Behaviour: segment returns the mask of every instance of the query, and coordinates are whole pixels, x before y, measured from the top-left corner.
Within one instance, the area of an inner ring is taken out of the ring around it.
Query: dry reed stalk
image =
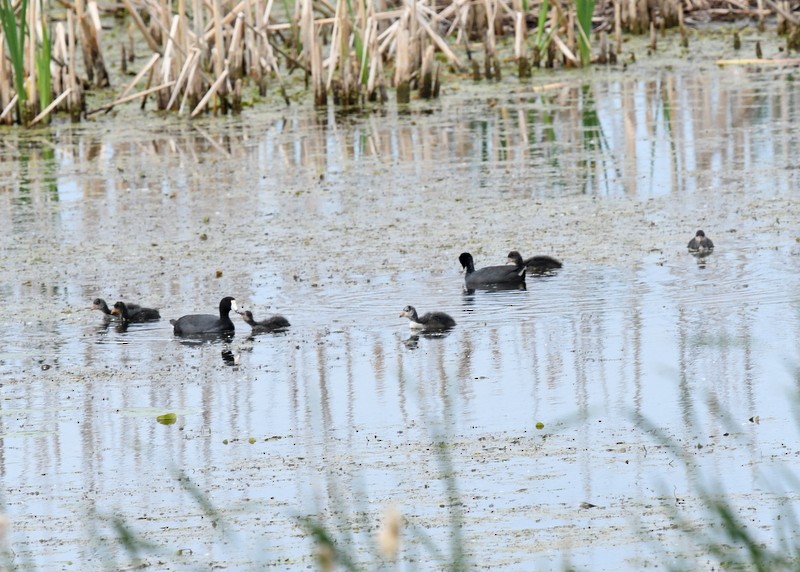
[[[67,89],[67,91],[63,92],[40,113],[30,122],[29,127],[34,125],[46,117],[65,99],[71,94],[71,90]]]
[[[497,10],[497,4],[496,0],[484,0],[484,5],[486,13],[486,28],[484,32],[484,53],[485,59],[484,68],[485,78],[500,80],[500,69],[497,61],[496,50],[496,43],[494,22]]]
[[[567,20],[566,28],[567,34],[567,40],[565,44],[568,48],[570,53],[575,54],[577,51],[576,39],[575,34],[575,29],[577,21],[574,6],[571,6],[567,12],[566,16]],[[568,56],[565,62],[564,61],[566,67],[571,67],[576,64]]]
[[[151,35],[149,30],[141,18],[137,10],[132,5],[130,0],[122,0],[123,3],[136,26],[142,34],[151,51],[156,52],[160,52],[160,46]],[[77,0],[79,3],[81,0]]]
[[[234,87],[232,97],[232,102],[231,107],[233,115],[237,115],[241,114],[242,106],[242,78],[237,78],[234,83]]]
[[[688,47],[688,35],[685,27],[684,20],[684,15],[683,6],[680,2],[677,7],[679,27],[680,31],[681,39],[680,45],[683,47]]]
[[[608,56],[608,37],[606,31],[600,31],[599,36],[598,55],[594,63],[603,64],[607,64],[609,59]]]
[[[522,79],[530,77],[531,72],[530,67],[530,62],[527,56],[526,41],[527,24],[523,10],[521,0],[514,0],[514,53],[518,69],[518,77]]]
[[[430,99],[433,94],[433,65],[434,47],[430,44],[426,49],[422,59],[422,63],[420,71],[421,79],[419,83],[419,89],[420,97],[424,99]]]
[[[240,12],[236,19],[233,32],[228,50],[228,63],[231,77],[234,81],[239,79],[244,75],[243,52],[242,46],[244,25],[244,13]]]
[[[781,2],[781,4],[777,4],[772,0],[766,0],[770,8],[791,24],[796,25],[800,22],[796,16],[792,12],[788,2]]]
[[[204,12],[202,8],[202,0],[192,0],[192,9],[193,27],[192,31],[195,38],[202,38],[205,28]]]
[[[109,110],[118,105],[141,98],[145,101],[148,95],[163,90],[167,89],[173,86],[175,82],[171,81],[169,83],[146,89],[143,91],[124,97],[118,99],[113,102],[88,111],[85,113],[88,116],[104,111]]]
[[[462,73],[465,69],[457,56],[449,47],[439,34],[433,30],[422,14],[417,11],[417,21],[422,29],[427,33],[430,38],[444,54],[456,70]]]
[[[52,62],[58,62],[52,75],[53,92],[59,94],[68,90],[67,79],[66,75],[68,62],[69,62],[67,45],[66,30],[62,22],[56,23],[53,43]],[[69,108],[66,101],[61,107],[62,110]]]
[[[166,39],[166,45],[164,50],[164,54],[160,61],[161,71],[161,84],[169,83],[173,78],[173,64],[175,49],[175,43],[174,39],[177,35],[179,28],[180,20],[178,15],[174,15],[172,21],[169,33]],[[169,95],[162,91],[158,91],[156,95],[158,102],[157,107],[162,110],[168,108],[168,99]]]
[[[260,65],[267,70],[273,71],[278,80],[281,93],[287,106],[290,105],[290,101],[283,80],[278,63],[276,59],[270,42],[267,35],[268,33],[266,29],[259,35],[264,37],[264,58],[259,58]]]
[[[558,49],[562,54],[566,60],[575,66],[579,66],[579,60],[569,48],[557,34],[554,34],[552,37],[554,43]]]
[[[201,53],[199,49],[193,49],[190,54],[189,58],[185,62],[180,72],[176,81],[169,100],[166,105],[166,109],[173,109],[183,88],[184,82],[187,78],[191,69],[195,66]]]
[[[206,106],[208,102],[217,92],[227,79],[228,75],[228,70],[226,69],[221,74],[199,102],[191,114],[192,118],[196,117]]]
[[[651,21],[650,24],[650,31],[649,29],[650,38],[649,49],[653,51],[657,51],[657,38],[655,26],[655,22]]]
[[[160,53],[154,53],[148,62],[140,71],[123,91],[119,97],[124,98],[135,86],[142,78],[145,74],[149,72],[153,67],[161,58]]]
[[[25,66],[27,72],[27,76],[25,80],[26,99],[24,103],[23,117],[20,122],[24,125],[29,125],[30,120],[39,112],[39,101],[38,92],[36,88],[37,80],[36,51],[36,30],[38,10],[39,4],[36,2],[29,4],[27,13],[20,15],[28,19],[27,26],[30,36],[25,46],[26,50],[27,62]]]
[[[346,23],[345,2],[337,2],[331,38],[331,46],[329,58],[326,63],[328,70],[326,85],[326,90],[330,90],[332,83],[334,74],[340,57],[345,58],[348,49],[349,35],[342,29],[347,27]],[[341,37],[346,35],[346,38]]]
[[[222,30],[223,25],[222,20],[223,17],[222,12],[221,0],[212,0],[213,10],[214,40],[214,48],[212,51],[214,58],[214,67],[217,78],[222,77],[223,71],[227,72],[224,60],[225,53],[224,44],[224,38]],[[217,87],[223,91],[219,92],[224,95],[224,86],[221,84]]]
[[[13,116],[11,113],[14,109],[18,100],[18,95],[15,94],[8,104],[3,110],[0,114],[0,120],[6,120],[6,117],[12,121],[7,121],[10,125],[13,120]]]
[[[0,33],[0,110],[2,110],[3,114],[0,118],[0,122],[4,121],[6,110],[9,100],[11,100],[11,85],[10,87],[11,74],[10,65],[5,56],[5,40]],[[6,122],[10,124],[11,122],[11,118]]]
[[[67,11],[67,25],[69,56],[68,86],[71,94],[68,100],[68,106],[70,115],[73,121],[78,121],[84,108],[84,100],[82,88],[79,84],[76,73],[76,26],[73,20],[73,15],[72,11]]]
[[[719,66],[750,65],[764,65],[787,66],[800,66],[800,58],[775,58],[771,59],[749,58],[743,59],[730,59],[716,60],[715,64]]]
[[[408,24],[409,16],[404,16],[400,21],[395,36],[396,41],[395,68],[394,82],[396,90],[396,96],[398,104],[406,104],[410,103],[410,66],[408,49],[409,47],[408,35],[409,36]]]
[[[178,112],[179,115],[183,115],[185,109],[188,102],[190,102],[194,105],[198,99],[196,90],[195,73],[198,68],[201,55],[202,55],[199,49],[195,56],[191,61],[187,82],[187,86],[183,93],[183,97]]]
[[[379,97],[382,104],[387,101],[382,55],[378,49],[378,24],[377,20],[373,20],[374,29],[370,38],[370,50],[371,58],[367,86],[368,97],[370,101],[376,101]]]
[[[307,73],[310,73],[315,103],[317,107],[327,105],[327,94],[325,85],[322,58],[322,48],[313,17],[312,0],[302,0],[302,8],[300,22],[300,30]]]
[[[179,23],[179,28],[177,32],[177,37],[175,40],[180,47],[181,51],[185,59],[177,67],[183,67],[190,54],[189,33],[187,29],[188,19],[186,12],[186,0],[178,0],[178,4],[177,15]]]
[[[617,54],[621,53],[622,47],[622,6],[621,4],[622,0],[614,0],[614,26],[615,48]]]
[[[83,0],[76,0],[75,4],[80,30],[79,36],[83,53],[85,68],[89,81],[99,87],[110,87],[110,81],[100,49],[98,23],[92,15],[97,13],[96,3],[89,2],[88,13],[84,9]]]

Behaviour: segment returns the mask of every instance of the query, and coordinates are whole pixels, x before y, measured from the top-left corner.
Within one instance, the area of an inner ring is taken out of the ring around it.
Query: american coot
[[[709,253],[714,249],[714,244],[705,234],[703,230],[698,230],[693,238],[688,242],[688,249],[690,252]]]
[[[407,317],[410,321],[410,326],[412,329],[429,331],[438,330],[445,330],[454,327],[456,324],[455,320],[447,314],[442,312],[429,312],[419,317],[416,310],[413,306],[408,305],[404,308],[399,317]]]
[[[229,316],[230,310],[239,311],[234,297],[224,297],[219,304],[219,317],[209,314],[195,314],[183,316],[176,320],[169,320],[174,327],[174,334],[178,336],[233,333],[235,331],[235,327]]]
[[[514,264],[518,269],[524,267],[528,270],[533,272],[540,273],[562,268],[562,263],[558,260],[552,257],[545,255],[539,255],[524,259],[518,251],[511,251],[508,255],[508,264]]]
[[[112,315],[112,311],[109,308],[105,300],[100,298],[96,298],[93,302],[92,309],[99,310],[104,314],[109,317]],[[129,303],[127,305],[128,313],[132,313],[140,308],[139,304]]]
[[[524,288],[525,284],[525,275],[526,269],[524,266],[519,268],[508,265],[485,267],[475,271],[473,259],[471,254],[464,252],[459,257],[459,261],[465,271],[465,284],[468,289],[479,288],[491,288],[496,287],[513,288],[515,287]]]
[[[254,334],[272,332],[290,327],[289,321],[283,316],[276,314],[267,319],[260,321],[256,321],[251,311],[247,310],[238,312],[242,317],[245,322],[251,326],[251,332]]]
[[[136,306],[135,310],[130,310],[129,306],[118,300],[114,305],[111,311],[111,314],[119,317],[122,322],[142,322],[154,320],[159,320],[161,317],[159,311],[155,309]]]

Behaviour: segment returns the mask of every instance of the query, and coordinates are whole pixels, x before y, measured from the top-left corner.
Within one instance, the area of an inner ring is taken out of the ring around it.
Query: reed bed
[[[615,62],[622,48],[622,33],[651,34],[651,48],[656,48],[657,30],[678,26],[683,43],[688,45],[687,22],[701,18],[755,18],[762,26],[765,18],[774,17],[790,48],[800,44],[797,19],[788,3],[757,0],[459,0],[433,2],[426,0],[227,0],[120,0],[130,29],[130,42],[104,39],[100,6],[93,0],[59,0],[57,7],[46,0],[0,0],[0,123],[29,125],[48,120],[51,111],[66,111],[75,119],[137,100],[143,108],[151,100],[157,109],[195,117],[203,113],[238,113],[245,103],[267,95],[271,87],[289,105],[290,76],[301,77],[317,105],[359,106],[388,100],[388,88],[393,86],[398,102],[438,97],[443,67],[451,74],[470,74],[476,80],[500,80],[510,46],[518,77],[527,78],[539,67],[576,67]],[[139,64],[131,80],[120,86],[114,101],[86,110],[85,90],[112,87],[104,53],[118,50],[122,55],[120,70]]]

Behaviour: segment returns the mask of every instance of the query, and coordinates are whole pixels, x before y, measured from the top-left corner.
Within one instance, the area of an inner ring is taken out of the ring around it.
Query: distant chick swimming
[[[410,328],[415,330],[432,331],[438,331],[450,329],[456,325],[455,319],[443,312],[429,312],[419,317],[414,306],[406,305],[399,317],[407,317],[410,321]]]
[[[707,238],[703,230],[698,230],[693,238],[688,242],[688,251],[695,253],[709,253],[714,249],[714,245],[710,238]]]

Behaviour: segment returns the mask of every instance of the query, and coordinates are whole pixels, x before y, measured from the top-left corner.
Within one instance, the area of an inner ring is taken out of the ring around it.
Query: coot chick
[[[251,331],[253,334],[266,333],[284,329],[289,327],[290,325],[289,321],[283,316],[276,314],[267,319],[260,321],[256,321],[251,311],[247,310],[238,312],[242,317],[245,322],[251,326]]]
[[[176,320],[169,320],[174,327],[174,334],[178,336],[233,333],[235,331],[235,327],[229,316],[230,310],[239,311],[234,297],[224,297],[219,304],[219,317],[209,314],[195,314],[183,316]]]
[[[408,305],[404,308],[399,317],[407,317],[410,321],[410,328],[416,330],[423,330],[427,331],[444,330],[454,327],[456,323],[454,319],[444,312],[429,312],[419,317],[416,310],[413,306]]]
[[[154,320],[160,320],[161,317],[159,311],[155,309],[137,306],[132,310],[123,302],[119,301],[114,304],[114,306],[110,314],[118,316],[123,323],[134,322],[142,322]]]
[[[465,271],[465,284],[468,289],[491,287],[524,287],[525,283],[525,275],[526,269],[524,266],[520,268],[507,265],[485,267],[475,271],[473,259],[471,254],[464,252],[459,257],[459,261]]]
[[[104,314],[109,317],[112,315],[112,311],[109,308],[105,300],[100,298],[96,298],[93,302],[92,309],[99,310]],[[132,313],[141,307],[138,304],[128,303],[127,306],[129,312]]]
[[[558,260],[552,257],[545,255],[536,255],[524,260],[518,251],[511,251],[508,255],[508,264],[514,264],[518,269],[524,267],[533,272],[540,273],[562,268],[562,263]]]
[[[705,234],[703,230],[698,230],[695,236],[688,242],[688,251],[696,253],[710,253],[714,248],[714,244]]]

